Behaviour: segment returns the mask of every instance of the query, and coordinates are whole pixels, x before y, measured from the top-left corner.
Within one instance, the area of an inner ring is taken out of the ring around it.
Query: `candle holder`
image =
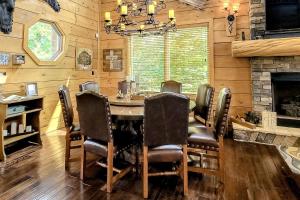
[[[113,32],[119,34],[123,36],[128,36],[136,34],[141,36],[145,36],[151,34],[157,35],[161,35],[167,32],[176,30],[176,26],[175,19],[174,10],[172,10],[171,17],[169,15],[169,21],[166,23],[162,23],[156,19],[156,14],[161,10],[167,8],[164,0],[155,1],[153,0],[133,0],[130,3],[129,0],[117,0],[117,6],[115,10],[120,16],[116,24],[112,24],[112,22],[110,19],[110,14],[105,14],[105,20],[104,27],[107,34]],[[136,21],[131,18],[134,17],[143,17],[147,18],[143,20],[138,20]],[[134,27],[137,25],[147,25],[147,28],[143,29],[138,28]],[[126,30],[122,29],[120,25],[121,23],[126,25],[127,29]],[[164,24],[161,26],[158,24]]]
[[[236,21],[236,16],[234,16],[238,13],[239,5],[238,3],[233,4],[232,9],[229,8],[229,4],[228,2],[224,2],[224,10],[228,12],[227,20],[228,24],[228,30],[230,34],[231,34],[233,30],[233,26],[235,19]],[[233,12],[230,11],[232,10]]]

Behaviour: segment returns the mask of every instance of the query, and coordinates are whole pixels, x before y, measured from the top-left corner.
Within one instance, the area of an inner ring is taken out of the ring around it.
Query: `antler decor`
[[[13,14],[15,6],[15,0],[0,0],[0,32],[2,32],[5,34],[9,34],[11,31],[12,33],[13,18]],[[57,12],[61,11],[60,10],[60,6],[57,0],[44,0]]]

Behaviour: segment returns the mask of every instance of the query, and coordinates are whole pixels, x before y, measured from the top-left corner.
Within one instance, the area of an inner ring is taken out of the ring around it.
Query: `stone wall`
[[[300,72],[300,56],[296,56],[292,57],[265,57],[251,58],[252,75],[253,95],[253,111],[260,112],[264,110],[272,111],[272,96],[271,77],[271,73],[282,72]]]
[[[249,13],[250,19],[250,23],[251,39],[255,39],[258,38],[263,37],[264,33],[266,29],[266,21],[265,4],[265,0],[251,0],[250,3],[250,9]]]

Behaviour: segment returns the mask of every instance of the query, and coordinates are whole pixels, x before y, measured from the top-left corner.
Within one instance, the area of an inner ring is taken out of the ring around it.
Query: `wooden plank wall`
[[[226,37],[226,29],[225,16],[227,16],[227,11],[223,11],[223,0],[209,0],[203,10],[197,10],[176,0],[167,0],[167,9],[160,12],[159,18],[166,21],[168,16],[168,9],[174,9],[178,26],[196,24],[200,22],[213,20],[213,33],[214,61],[214,80],[211,81],[215,85],[217,92],[223,87],[230,87],[233,93],[232,106],[231,113],[241,113],[252,109],[251,84],[250,64],[248,58],[233,58],[231,55],[231,42],[235,40],[240,40],[242,32],[245,32],[246,38],[248,40],[250,36],[249,23],[249,0],[240,0],[240,7],[237,18],[237,36],[233,37]],[[102,0],[101,5],[101,14],[100,18],[101,26],[101,33],[100,37],[101,41],[101,49],[110,48],[123,48],[124,50],[125,66],[128,62],[127,57],[127,39],[116,35],[107,35],[103,29],[103,17],[105,12],[108,11],[112,12],[112,19],[116,21],[117,15],[114,11],[116,4],[116,0]],[[126,75],[126,68],[121,72],[111,72],[111,73],[100,71],[102,91],[108,94],[116,94],[116,90],[117,82],[124,79]],[[98,57],[102,66],[102,56]],[[103,53],[100,50],[100,55]]]
[[[0,51],[14,53],[24,53],[26,56],[26,64],[19,66],[0,67],[0,72],[7,72],[7,81],[3,88],[4,92],[17,92],[21,90],[26,82],[38,82],[38,93],[45,96],[44,103],[44,109],[41,116],[41,125],[44,132],[54,130],[63,126],[58,97],[57,92],[59,85],[66,84],[70,87],[74,107],[76,105],[75,100],[75,93],[79,90],[78,85],[83,82],[90,80],[100,81],[100,77],[98,67],[98,47],[99,43],[95,36],[98,31],[99,25],[99,0],[59,0],[62,9],[59,13],[55,13],[43,0],[17,0],[14,15],[13,33],[6,35],[0,33]],[[64,32],[68,33],[69,43],[66,56],[61,63],[55,66],[38,66],[25,52],[22,47],[23,37],[23,27],[31,18],[37,15],[46,15],[46,14],[58,20],[62,25]],[[93,50],[93,66],[94,76],[90,70],[89,72],[75,70],[75,51],[76,47],[89,48]]]

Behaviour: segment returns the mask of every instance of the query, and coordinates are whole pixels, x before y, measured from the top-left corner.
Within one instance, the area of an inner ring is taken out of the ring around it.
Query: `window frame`
[[[177,25],[177,29],[188,28],[199,27],[204,26],[208,28],[208,79],[208,83],[213,86],[215,85],[214,80],[215,80],[214,73],[214,42],[213,35],[214,37],[213,26],[213,20],[211,19],[205,20],[207,19],[202,19],[204,20],[200,20],[200,22],[193,24],[181,25]],[[128,37],[128,42],[127,40],[128,48],[128,59],[126,75],[132,77],[133,73],[131,57],[131,53],[132,49],[130,43],[131,45],[131,37]],[[170,62],[168,58],[168,51],[164,51],[164,77],[164,81],[170,80]],[[164,36],[165,40],[164,44],[165,48],[169,48],[165,45],[169,42],[166,42],[167,34]],[[193,93],[187,93],[183,92],[183,94],[191,95],[195,95],[197,93],[196,91]]]
[[[42,16],[38,16],[34,18],[29,22],[24,25],[23,40],[23,47],[26,52],[32,59],[37,65],[45,66],[46,65],[56,65],[60,63],[64,57],[65,56],[68,44],[68,40],[66,35],[62,28],[61,27],[60,22],[57,21],[49,17]],[[56,54],[56,57],[52,60],[40,60],[30,48],[29,49],[28,43],[29,31],[30,27],[37,23],[38,22],[43,22],[53,24],[55,25],[55,27],[60,34],[61,36],[61,42],[60,40],[61,45],[60,52]]]

